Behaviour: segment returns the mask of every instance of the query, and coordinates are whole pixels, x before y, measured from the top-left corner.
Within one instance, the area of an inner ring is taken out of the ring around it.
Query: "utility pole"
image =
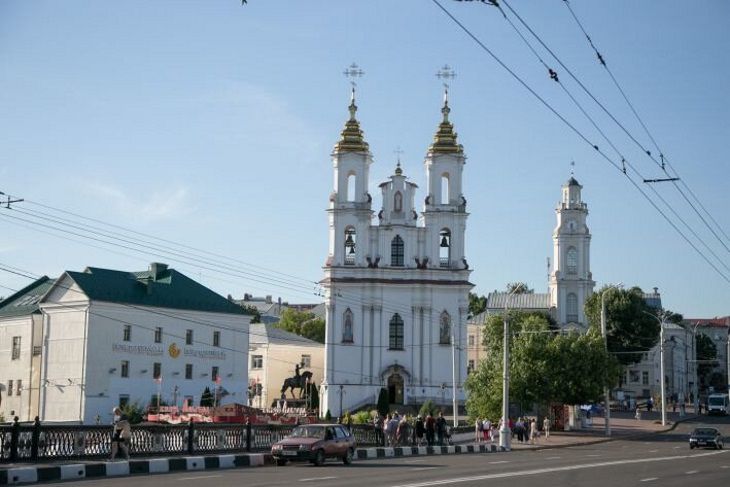
[[[605,296],[609,289],[621,289],[624,284],[620,283],[614,286],[610,285],[601,293],[601,331],[604,342],[604,347],[608,353],[607,340],[607,328],[606,317]],[[605,406],[605,436],[609,437],[611,436],[610,415],[610,390],[607,384],[604,386]]]
[[[453,419],[453,426],[457,427],[458,425],[457,389],[456,368],[456,346],[455,339],[454,328],[455,327],[451,326],[452,358],[452,397]]]

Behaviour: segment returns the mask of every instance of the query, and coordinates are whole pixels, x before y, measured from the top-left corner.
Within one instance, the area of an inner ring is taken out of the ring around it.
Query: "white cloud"
[[[192,211],[189,199],[189,189],[183,185],[162,188],[156,191],[149,191],[141,192],[137,190],[131,192],[127,192],[120,188],[96,181],[98,182],[85,182],[83,188],[85,192],[108,203],[113,210],[127,218],[131,216],[135,219],[150,222],[177,218]]]

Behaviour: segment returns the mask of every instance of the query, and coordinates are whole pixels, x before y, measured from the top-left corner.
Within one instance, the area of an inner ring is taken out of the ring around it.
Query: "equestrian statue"
[[[295,376],[285,379],[284,383],[281,390],[282,395],[285,395],[287,389],[291,389],[292,397],[295,398],[294,389],[297,388],[300,390],[299,395],[299,399],[301,399],[305,391],[306,384],[312,382],[313,373],[310,371],[306,371],[300,374],[300,364],[296,364],[295,369]]]

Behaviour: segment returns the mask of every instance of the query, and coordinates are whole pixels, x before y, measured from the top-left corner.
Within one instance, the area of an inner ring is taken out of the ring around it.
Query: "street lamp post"
[[[606,316],[605,299],[606,293],[610,288],[619,289],[624,285],[620,284],[608,286],[601,294],[601,331],[604,342],[604,346],[607,352],[608,351],[607,340],[607,329]],[[607,384],[604,386],[605,404],[605,434],[608,438],[611,436],[610,415],[610,390]]]
[[[456,346],[455,339],[454,328],[455,327],[451,326],[452,357],[452,399],[453,421],[453,425],[455,429],[458,425],[458,416],[457,393],[457,388],[456,365]]]
[[[666,416],[665,383],[664,338],[664,325],[663,314],[659,317],[646,311],[642,311],[643,313],[648,315],[657,320],[660,325],[660,370],[661,380],[660,384],[661,398],[661,424],[666,426]]]
[[[500,438],[499,443],[501,448],[510,449],[511,432],[509,426],[509,329],[508,312],[510,301],[514,294],[523,288],[523,284],[520,283],[510,292],[506,299],[503,317],[503,394],[502,417],[502,424],[500,430]]]

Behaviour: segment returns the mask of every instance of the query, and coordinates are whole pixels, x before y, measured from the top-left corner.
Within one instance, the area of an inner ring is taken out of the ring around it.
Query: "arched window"
[[[577,274],[578,262],[578,258],[577,251],[575,247],[569,247],[566,254],[566,265],[568,274]]]
[[[344,260],[344,265],[355,265],[355,260],[356,242],[357,238],[355,229],[352,227],[347,227],[345,230],[344,253],[345,251]]]
[[[439,266],[443,268],[450,268],[451,232],[447,229],[442,229],[439,234]]]
[[[402,210],[403,203],[403,199],[402,195],[400,191],[397,191],[394,196],[394,212],[401,212]]]
[[[567,322],[578,322],[578,299],[576,293],[569,293],[567,296],[566,303],[567,309],[566,318]]]
[[[403,342],[404,342],[403,334],[404,324],[402,319],[399,314],[394,314],[390,321],[389,326],[389,349],[396,350],[403,350],[404,346]]]
[[[391,243],[391,266],[397,266],[401,267],[404,266],[404,243],[402,239],[398,234],[393,239]]]
[[[441,177],[441,199],[440,204],[449,204],[450,200],[450,186],[449,177],[448,173],[444,173]]]
[[[355,202],[356,188],[356,175],[354,172],[349,174],[347,178],[346,196],[346,201],[351,202]]]
[[[451,321],[449,313],[447,311],[443,311],[440,316],[439,339],[439,344],[451,344]]]
[[[349,308],[344,312],[343,320],[342,343],[353,343],[353,314]]]

